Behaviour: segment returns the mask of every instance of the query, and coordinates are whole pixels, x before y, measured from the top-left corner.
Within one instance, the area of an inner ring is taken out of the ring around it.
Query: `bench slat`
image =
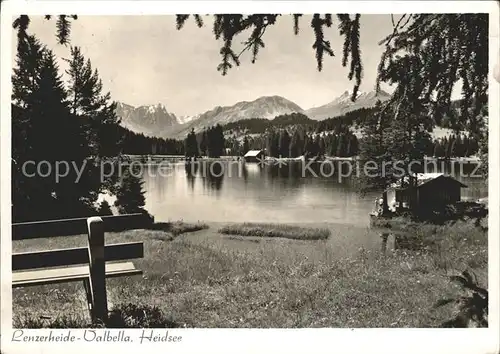
[[[55,220],[18,223],[12,224],[12,240],[18,240],[36,238],[45,238],[61,236],[67,236],[87,234],[88,229],[87,222],[87,218],[75,218],[71,219]],[[102,216],[105,232],[115,232],[127,230],[147,228],[151,225],[152,221],[147,215],[140,213],[108,216]]]
[[[89,252],[87,247],[74,248],[18,253],[12,255],[12,271],[27,270],[25,269],[67,266],[89,263]],[[104,251],[105,261],[119,261],[131,259],[143,258],[144,254],[143,242],[131,242],[129,243],[122,243],[106,245]]]
[[[12,287],[14,288],[30,286],[68,282],[81,281],[89,277],[89,267],[87,266],[47,269],[43,269],[31,271],[24,271],[12,273]],[[142,270],[136,269],[132,262],[123,262],[119,263],[112,263],[106,264],[106,277],[113,277],[139,275],[142,274]]]

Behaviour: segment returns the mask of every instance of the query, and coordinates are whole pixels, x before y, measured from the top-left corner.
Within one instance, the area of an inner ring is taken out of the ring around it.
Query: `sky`
[[[304,109],[326,104],[347,90],[352,90],[354,83],[347,79],[348,69],[341,66],[343,40],[338,33],[337,23],[325,31],[325,38],[330,41],[336,57],[324,56],[323,72],[318,72],[313,46],[314,38],[309,16],[301,19],[299,36],[293,34],[293,17],[289,15],[280,16],[276,24],[267,30],[264,38],[265,46],[261,51],[255,64],[251,64],[251,52],[241,58],[241,66],[232,68],[225,77],[216,69],[221,60],[219,52],[222,43],[215,40],[211,30],[213,17],[205,17],[205,26],[200,30],[190,18],[183,29],[177,31],[174,16],[81,16],[72,24],[71,45],[81,47],[84,54],[98,70],[105,90],[110,92],[113,100],[136,106],[162,103],[172,113],[181,116],[202,113],[217,106],[232,105],[239,101],[251,101],[261,96],[280,95],[296,103]],[[377,68],[383,49],[378,42],[393,30],[390,15],[362,15],[360,34],[362,60],[364,68],[362,92],[374,89]],[[55,37],[55,20],[46,21],[41,17],[32,17],[28,33],[34,34],[61,59],[69,57],[69,48],[58,44]],[[240,48],[244,37],[233,43]],[[61,72],[66,68],[64,61],[60,60]]]

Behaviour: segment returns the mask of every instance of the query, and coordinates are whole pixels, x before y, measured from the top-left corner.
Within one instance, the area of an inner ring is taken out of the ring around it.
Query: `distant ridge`
[[[355,102],[351,101],[352,92],[346,91],[342,94],[327,104],[305,110],[295,103],[281,96],[263,96],[251,101],[241,101],[229,106],[217,106],[210,110],[193,116],[183,116],[177,117],[174,113],[169,113],[163,104],[135,107],[122,103],[118,103],[116,112],[122,119],[123,126],[137,133],[154,136],[183,139],[193,128],[196,132],[217,124],[224,125],[246,119],[258,118],[271,120],[278,116],[294,113],[301,113],[314,120],[322,120],[339,116],[361,108],[372,108],[378,100],[385,101],[390,98],[390,94],[382,90],[378,94],[374,91],[366,92],[359,92]]]
[[[188,134],[192,128],[197,132],[205,128],[219,124],[223,125],[245,119],[256,118],[272,119],[277,116],[292,113],[302,113],[304,110],[295,103],[281,96],[264,96],[252,101],[242,101],[230,106],[217,106],[211,110],[195,116],[186,124],[179,125],[169,131],[168,136],[182,138]]]
[[[325,105],[311,108],[305,111],[305,114],[310,118],[316,120],[322,120],[339,116],[351,111],[362,108],[369,108],[374,106],[379,99],[382,103],[383,102],[389,99],[391,95],[381,89],[378,93],[376,91],[364,92],[359,91],[356,99],[353,103],[351,99],[352,95],[352,91],[346,91],[341,95]]]

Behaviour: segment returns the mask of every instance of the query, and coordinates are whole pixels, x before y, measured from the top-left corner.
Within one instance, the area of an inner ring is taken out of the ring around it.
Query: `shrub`
[[[113,215],[111,208],[109,204],[106,200],[103,200],[99,205],[98,209],[97,210],[97,214],[100,216],[104,216]]]
[[[125,304],[114,307],[112,311],[110,311],[109,317],[106,326],[108,328],[176,328],[181,327],[171,319],[166,317],[162,311],[158,307],[146,305],[139,306],[134,304],[128,303],[130,304]]]
[[[453,318],[442,323],[441,327],[448,328],[486,327],[488,327],[488,291],[485,289],[479,286],[475,275],[466,270],[461,275],[450,277],[451,281],[455,282],[461,285],[462,289],[467,292],[467,296],[461,296],[457,298],[446,298],[439,300],[434,307],[440,307],[451,303],[455,303],[457,307],[456,315]]]

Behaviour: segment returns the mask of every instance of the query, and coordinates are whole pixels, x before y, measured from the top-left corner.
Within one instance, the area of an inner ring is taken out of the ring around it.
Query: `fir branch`
[[[255,63],[258,53],[260,48],[264,48],[264,43],[262,40],[262,38],[265,33],[267,28],[270,24],[269,22],[264,24],[263,20],[259,18],[256,21],[254,25],[255,27],[250,37],[243,43],[245,46],[240,52],[237,56],[239,59],[243,53],[252,48],[252,53],[253,55],[252,59],[252,63]]]
[[[333,57],[334,55],[332,48],[331,50],[330,42],[324,39],[324,33],[323,26],[331,27],[331,16],[327,16],[323,19],[319,14],[314,14],[311,22],[311,26],[313,29],[315,37],[315,41],[312,47],[315,51],[316,58],[318,71],[322,71],[323,65],[323,61],[324,51],[328,54]]]
[[[69,16],[63,15],[59,15],[56,23],[57,31],[56,36],[58,40],[58,43],[61,44],[65,45],[69,42],[69,38],[71,30],[71,24],[69,20],[68,19]]]
[[[339,21],[339,25],[338,26],[340,35],[344,36],[343,52],[342,61],[342,67],[346,67],[348,62],[350,50],[351,43],[350,38],[350,30],[351,28],[350,23],[350,19],[349,15],[343,14],[339,14],[338,17]]]
[[[355,19],[351,23],[350,34],[351,64],[351,69],[349,73],[349,77],[350,81],[355,76],[355,84],[352,95],[351,100],[354,101],[356,100],[358,90],[361,84],[362,75],[361,54],[360,46],[359,23],[360,15],[357,13]]]
[[[348,75],[348,79],[351,80],[355,77],[355,84],[351,98],[352,101],[355,101],[362,79],[362,69],[360,48],[359,25],[360,14],[356,14],[354,19],[352,21],[348,14],[339,14],[337,16],[339,20],[339,24],[338,26],[340,35],[344,36],[343,52],[342,61],[342,66],[346,67],[350,59],[350,69]]]
[[[221,17],[220,26],[220,35],[222,35],[224,42],[224,44],[219,53],[222,55],[222,62],[217,68],[218,71],[221,71],[224,77],[227,73],[232,67],[231,60],[236,66],[240,66],[240,62],[238,57],[232,49],[232,41],[234,36],[242,30],[242,19],[243,15],[218,15]]]
[[[196,24],[197,24],[198,28],[204,27],[203,26],[204,24],[202,19],[200,15],[196,14],[194,16]]]
[[[294,26],[293,30],[295,35],[298,35],[299,31],[299,19],[304,15],[300,14],[295,14],[293,15],[294,19]]]
[[[190,16],[191,15],[183,15],[177,14],[176,17],[176,26],[177,30],[179,30],[183,28],[187,20]]]

